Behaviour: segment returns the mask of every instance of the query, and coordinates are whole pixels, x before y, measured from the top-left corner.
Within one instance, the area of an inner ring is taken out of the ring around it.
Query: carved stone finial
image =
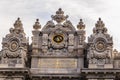
[[[77,26],[78,29],[81,30],[85,29],[85,26],[81,18],[80,21],[78,25]]]
[[[120,52],[118,52],[115,48],[113,51],[113,57],[116,59],[120,59]]]
[[[101,19],[100,17],[99,19],[95,25],[95,28],[93,29],[93,33],[107,33],[107,27],[106,29],[105,25]]]
[[[63,12],[61,8],[59,8],[57,12],[56,10],[56,14],[64,14],[64,10]]]
[[[117,53],[119,52],[115,49],[114,48],[113,53]]]
[[[68,15],[64,16],[64,10],[63,12],[61,8],[59,8],[57,12],[56,10],[56,15],[53,15],[51,16],[53,20],[54,20],[58,23],[60,23],[64,21],[68,18]]]
[[[41,28],[41,26],[39,22],[39,19],[36,19],[36,21],[34,25],[33,26],[34,29],[37,30]]]
[[[15,22],[14,25],[15,29],[23,29],[23,23],[22,25],[21,21],[19,17],[18,18]]]
[[[95,26],[98,27],[104,27],[105,25],[101,19],[100,17]]]

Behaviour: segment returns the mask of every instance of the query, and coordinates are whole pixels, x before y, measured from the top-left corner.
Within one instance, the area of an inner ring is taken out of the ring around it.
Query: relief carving
[[[21,64],[24,62],[22,61],[27,61],[27,55],[26,57],[27,50],[28,42],[25,36],[24,29],[23,31],[23,26],[20,19],[19,17],[15,22],[14,24],[14,28],[10,28],[10,33],[5,36],[5,38],[3,38],[2,44],[1,59],[1,63],[4,64],[8,64],[9,67],[9,65],[14,67],[16,64]]]
[[[53,15],[51,16],[53,20],[54,20],[58,23],[60,23],[64,21],[68,18],[68,14],[67,16],[64,16],[64,11],[61,10],[63,9],[59,8],[57,12],[56,10],[56,15]]]
[[[93,28],[93,33],[88,39],[88,43],[89,47],[88,50],[88,54],[87,58],[88,58],[90,64],[95,63],[96,65],[101,64],[99,65],[103,64],[102,65],[108,64],[112,64],[112,55],[111,57],[112,53],[112,44],[113,44],[112,40],[110,36],[107,32],[107,27],[106,29],[105,25],[101,19],[99,17],[99,19],[95,25],[95,28]],[[97,62],[93,60],[95,60],[96,58]],[[110,40],[112,41],[109,41]]]

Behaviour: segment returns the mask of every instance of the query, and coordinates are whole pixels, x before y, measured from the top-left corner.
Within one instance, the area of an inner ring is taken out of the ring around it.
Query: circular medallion
[[[104,51],[105,49],[105,43],[102,41],[98,41],[95,46],[97,51]]]
[[[64,39],[62,35],[56,35],[53,37],[53,41],[57,43],[61,43]]]
[[[10,44],[10,50],[12,51],[16,51],[18,48],[18,43],[16,41],[12,41]]]

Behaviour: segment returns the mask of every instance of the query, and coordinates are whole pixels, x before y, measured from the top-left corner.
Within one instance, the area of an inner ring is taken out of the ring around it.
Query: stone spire
[[[78,29],[80,30],[84,30],[85,28],[85,26],[81,18],[80,21],[77,26]]]
[[[105,25],[101,19],[100,17],[99,19],[95,25],[95,28],[93,29],[93,33],[107,33],[107,27],[106,29]]]
[[[64,21],[68,18],[68,15],[65,16],[64,14],[64,10],[63,12],[61,8],[59,8],[57,12],[56,10],[56,15],[53,15],[51,16],[53,20],[54,20],[58,23],[62,23]]]
[[[39,22],[39,19],[36,19],[36,21],[34,25],[33,24],[33,28],[36,30],[38,30],[42,27],[41,26]]]

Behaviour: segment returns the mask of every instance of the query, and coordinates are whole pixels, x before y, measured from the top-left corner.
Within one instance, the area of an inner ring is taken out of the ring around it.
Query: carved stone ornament
[[[97,41],[95,44],[95,47],[97,51],[101,52],[105,50],[106,46],[105,47],[105,42],[101,41]]]
[[[91,51],[91,53],[89,53],[87,57],[88,57],[89,60],[94,59],[110,59],[111,57],[112,56],[108,53],[107,52],[107,51],[102,52],[104,53],[100,53],[96,51]]]
[[[65,32],[59,29],[56,30],[50,34],[49,39],[50,42],[49,42],[51,46],[51,47],[56,48],[64,48],[66,44],[65,43],[66,39],[66,35]]]
[[[44,27],[43,26],[42,31],[50,32],[53,31],[58,28],[62,29],[66,31],[75,31],[76,30],[74,26],[72,24],[70,20],[67,20],[68,16],[64,16],[64,11],[62,11],[61,7],[57,12],[56,10],[56,15],[52,15],[51,18],[52,16],[52,20],[48,21]],[[55,20],[57,23],[58,24],[54,23]],[[54,21],[53,21],[53,20],[54,20]]]
[[[16,41],[11,41],[9,47],[9,49],[13,52],[17,50],[19,46],[19,43]]]
[[[113,55],[114,59],[120,59],[120,52],[118,52],[115,48],[113,51]]]
[[[56,15],[53,15],[51,16],[53,20],[54,20],[58,23],[60,23],[64,21],[68,18],[68,14],[67,16],[64,16],[64,13],[60,7],[57,12],[56,10]]]
[[[20,55],[19,45],[19,41],[16,39],[12,39],[14,40],[10,40],[7,44],[9,46],[4,46],[3,51],[2,50],[3,57],[16,57],[20,56],[19,53]]]
[[[15,22],[14,25],[15,29],[23,29],[23,23],[22,25],[21,21],[19,17]]]
[[[23,23],[22,25],[21,21],[19,17],[15,22],[14,25],[14,29],[10,29],[10,32],[14,32],[15,34],[24,33],[23,27]]]
[[[55,25],[51,19],[50,21],[48,21],[44,27],[43,26],[42,31],[47,31],[51,29],[55,28]]]
[[[2,43],[3,47],[2,45],[2,53],[1,53],[3,56],[4,57],[12,58],[21,57],[21,55],[25,53],[27,49],[27,44],[28,42],[25,36],[25,34],[22,26],[23,26],[19,17],[15,22],[14,24],[14,28],[10,28],[10,33],[5,36],[5,38],[3,38]]]
[[[64,39],[63,35],[61,34],[57,34],[53,37],[53,41],[57,43],[61,43]]]
[[[84,30],[85,28],[85,26],[81,18],[80,21],[78,25],[77,26],[78,29],[80,30]]]
[[[99,19],[95,25],[95,28],[93,29],[93,33],[107,33],[107,27],[106,29],[105,25],[101,19],[100,17]]]
[[[21,54],[21,50],[18,50],[14,52],[9,52],[11,51],[7,50],[5,52],[6,56],[5,54],[4,57],[14,58],[18,57],[22,57],[19,55]]]
[[[36,21],[34,25],[33,26],[34,29],[37,30],[41,28],[41,26],[39,22],[39,19],[36,19]]]

